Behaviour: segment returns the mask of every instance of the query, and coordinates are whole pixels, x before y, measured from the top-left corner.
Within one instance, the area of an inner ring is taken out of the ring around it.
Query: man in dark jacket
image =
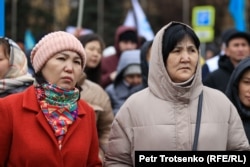
[[[226,87],[232,72],[233,72],[234,68],[237,66],[240,61],[250,56],[250,36],[248,33],[244,32],[240,32],[236,30],[231,32],[226,40],[225,56],[220,56],[219,61],[219,69],[216,70],[208,75],[204,81],[204,85],[217,89],[223,92],[225,92]]]
[[[115,38],[115,45],[116,53],[113,55],[107,57],[103,57],[102,61],[101,64],[102,62],[101,86],[104,88],[111,83],[112,83],[116,75],[116,69],[118,62],[120,58],[121,53],[126,50],[130,50],[135,49],[139,47],[139,43],[138,36],[136,29],[133,27],[123,26],[119,26],[116,31]]]
[[[226,41],[228,38],[232,33],[233,32],[235,32],[235,28],[230,28],[226,29],[226,30],[222,32],[221,36],[221,40],[220,53],[219,53],[213,57],[205,61],[205,62],[202,66],[202,80],[204,81],[206,79],[207,75],[211,73],[219,68],[219,63],[218,65],[219,59],[220,57],[225,55]]]

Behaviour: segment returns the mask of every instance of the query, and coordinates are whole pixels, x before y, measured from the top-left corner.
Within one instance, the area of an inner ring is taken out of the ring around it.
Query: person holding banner
[[[201,81],[200,48],[200,43],[199,39],[191,27],[183,23],[173,21],[161,28],[156,35],[153,41],[149,64],[148,87],[130,96],[121,107],[114,120],[111,129],[106,158],[104,165],[108,167],[117,166],[135,166],[135,151],[198,151],[203,150],[209,151],[221,150],[219,151],[232,150],[250,150],[249,144],[239,115],[235,107],[223,93],[217,90],[204,86]]]

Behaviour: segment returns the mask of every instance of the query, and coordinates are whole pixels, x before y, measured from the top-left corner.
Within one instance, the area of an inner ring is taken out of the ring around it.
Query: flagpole
[[[103,22],[104,14],[104,5],[103,1],[105,0],[98,0],[98,4],[96,5],[98,5],[97,10],[98,15],[97,26],[97,33],[101,36],[103,36],[103,32],[104,26]]]
[[[12,0],[12,14],[11,21],[12,19],[11,24],[11,38],[14,40],[16,40],[16,29],[17,25],[16,27],[17,19],[17,0]]]
[[[79,0],[79,4],[78,15],[77,24],[77,28],[81,28],[82,26],[83,11],[84,5],[84,0]]]

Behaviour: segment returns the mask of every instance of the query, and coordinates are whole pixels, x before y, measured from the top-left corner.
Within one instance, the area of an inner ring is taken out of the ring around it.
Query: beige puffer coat
[[[181,87],[171,81],[163,63],[162,48],[162,39],[164,31],[169,25],[165,25],[157,34],[153,42],[150,63],[148,82],[149,87],[131,96],[123,105],[117,115],[112,125],[105,165],[108,167],[117,166],[121,167],[134,166],[134,151],[139,150],[161,150],[165,151],[172,150],[192,150],[196,121],[198,98],[203,90],[203,97],[202,114],[198,144],[198,150],[245,150],[249,149],[249,144],[244,131],[241,120],[236,109],[226,96],[217,90],[203,86],[201,79],[201,69],[200,64],[198,64],[194,78],[189,86]]]
[[[104,160],[104,155],[110,132],[111,125],[114,118],[114,115],[112,109],[110,100],[108,94],[104,91],[102,87],[95,83],[87,79],[86,78],[83,82],[82,86],[81,86],[83,90],[81,92],[81,98],[85,100],[94,110],[96,114],[96,123],[98,135],[100,149],[99,150],[99,156],[102,161]]]

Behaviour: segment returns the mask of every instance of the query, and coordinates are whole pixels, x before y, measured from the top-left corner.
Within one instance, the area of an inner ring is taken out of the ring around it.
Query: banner
[[[85,28],[81,28],[80,27],[79,32],[77,32],[78,33],[80,33],[78,35],[84,35],[94,33],[93,30]],[[66,28],[66,32],[70,33],[74,35],[77,35],[74,33],[76,33],[77,30],[77,27],[73,26],[67,26]]]
[[[150,25],[143,10],[138,1],[139,0],[131,0],[132,5],[133,9],[134,10],[129,10],[125,20],[124,23],[124,25],[129,26],[136,27],[139,35],[145,37],[146,40],[152,40],[154,38],[154,34],[153,30],[152,30]]]

